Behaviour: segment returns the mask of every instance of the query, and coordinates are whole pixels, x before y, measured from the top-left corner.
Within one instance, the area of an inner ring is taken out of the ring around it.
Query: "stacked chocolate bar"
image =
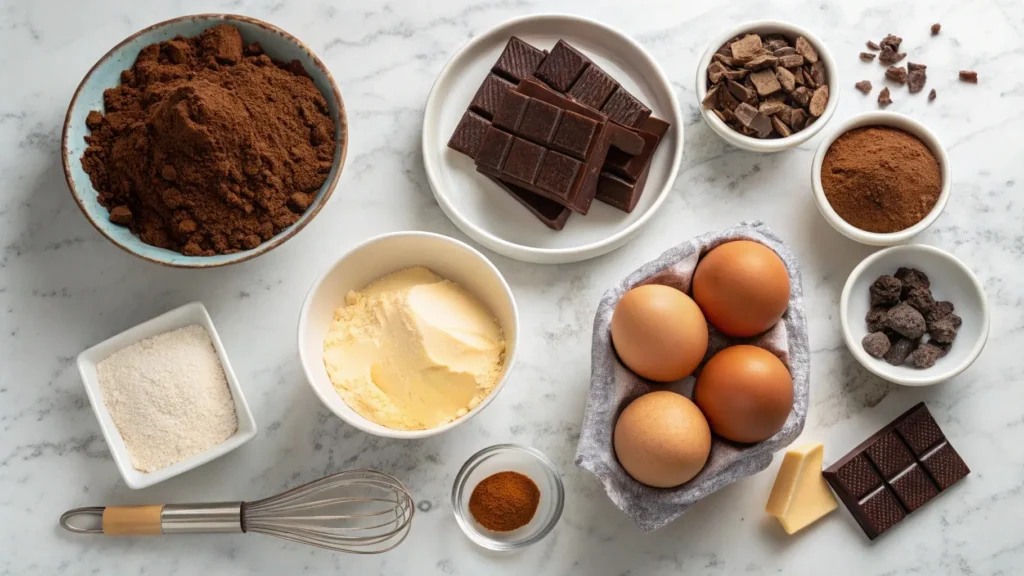
[[[651,116],[651,111],[592,61],[561,39],[548,54],[513,36],[478,90],[447,145],[475,159],[477,170],[495,181],[551,229],[562,230],[571,212],[587,214],[595,198],[626,212],[632,212],[644,188],[652,157],[670,124]]]

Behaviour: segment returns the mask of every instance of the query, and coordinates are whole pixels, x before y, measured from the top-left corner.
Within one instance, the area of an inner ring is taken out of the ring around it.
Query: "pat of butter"
[[[777,517],[787,533],[792,534],[806,527],[837,508],[837,503],[822,475],[823,453],[823,444],[807,444],[787,451],[777,476],[766,507],[766,512]]]

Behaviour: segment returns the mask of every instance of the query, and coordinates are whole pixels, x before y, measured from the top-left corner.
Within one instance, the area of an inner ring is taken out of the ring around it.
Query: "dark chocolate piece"
[[[873,87],[871,81],[866,80],[855,83],[855,87],[865,95],[870,93]]]
[[[941,24],[937,23],[936,23],[931,26],[930,31],[931,29],[931,35],[938,35],[941,29]]]
[[[477,165],[486,167],[497,172],[501,171],[514,141],[514,137],[508,133],[488,127],[486,134],[475,158]]]
[[[886,107],[892,103],[890,95],[890,91],[888,87],[884,87],[879,93],[877,101],[880,107]]]
[[[975,71],[960,70],[959,75],[959,80],[970,83],[978,83],[978,73]]]
[[[563,229],[572,211],[565,207],[551,200],[535,194],[515,185],[504,182],[496,178],[487,176],[494,182],[508,193],[528,210],[546,226],[557,231]]]
[[[563,93],[568,92],[574,83],[590,63],[589,59],[584,56],[566,42],[559,40],[551,51],[544,59],[538,67],[535,73],[536,77],[542,80],[556,90]]]
[[[919,403],[859,445],[848,454],[823,471],[824,477],[870,539],[874,539],[970,473],[969,469],[941,432],[924,403]]]
[[[635,128],[641,125],[651,114],[651,110],[624,89],[620,87],[611,94],[601,110],[602,114],[607,115],[609,119],[622,125]]]
[[[448,147],[474,158],[475,158],[490,124],[486,119],[471,111],[467,110],[457,127],[448,143]]]
[[[595,65],[587,67],[580,77],[573,85],[568,94],[581,103],[595,110],[601,110],[608,99],[619,87],[618,83],[614,80],[599,67]]]
[[[500,103],[506,91],[515,85],[493,73],[489,73],[479,88],[470,104],[470,109],[485,118],[489,119],[493,118],[494,111]]]
[[[544,52],[514,36],[510,39],[498,60],[492,69],[493,72],[512,82],[517,83],[533,75],[546,56]]]
[[[866,61],[872,61],[875,59],[877,55],[873,53],[863,52],[862,51],[859,55],[860,59]]]
[[[668,123],[654,117],[649,117],[644,123],[638,133],[644,140],[644,148],[640,153],[631,157],[614,147],[610,150],[604,166],[605,171],[610,168],[612,172],[602,172],[598,182],[596,198],[614,207],[629,213],[635,208],[645,187],[653,156],[660,142],[670,127]]]

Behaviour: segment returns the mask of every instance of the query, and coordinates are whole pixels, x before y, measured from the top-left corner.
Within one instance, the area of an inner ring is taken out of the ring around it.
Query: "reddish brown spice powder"
[[[927,146],[914,136],[899,129],[883,126],[871,126],[852,130],[841,135],[829,148],[824,159],[821,172],[821,182],[826,198],[841,218],[855,227],[869,232],[890,233],[906,229],[921,221],[936,205],[943,183],[939,163]]]
[[[122,72],[121,85],[104,92],[104,113],[91,111],[86,122],[91,131],[82,164],[113,222],[127,226],[146,243],[192,256],[205,256],[254,248],[297,221],[312,202],[331,169],[335,148],[334,125],[325,100],[299,62],[273,62],[256,42],[246,47],[237,28],[221,24],[192,38],[181,37],[143,47],[132,68]]]
[[[536,484],[529,477],[516,472],[507,471],[494,474],[484,479],[474,488],[469,501],[469,509],[474,518],[488,530],[503,532],[512,531],[528,524],[535,514],[539,504],[540,492]]]

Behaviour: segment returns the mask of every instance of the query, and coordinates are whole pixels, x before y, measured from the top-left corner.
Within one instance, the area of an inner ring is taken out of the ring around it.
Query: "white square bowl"
[[[202,303],[193,302],[170,311],[112,337],[80,353],[77,362],[80,374],[107,445],[127,486],[133,489],[146,488],[190,470],[232,451],[255,437],[257,432],[255,421],[232,369],[220,339],[209,315]],[[236,432],[224,441],[203,452],[171,465],[149,473],[140,471],[133,467],[124,441],[103,400],[97,372],[97,364],[123,348],[145,339],[194,324],[202,326],[208,333],[225,373],[226,379],[234,401],[238,426]]]

